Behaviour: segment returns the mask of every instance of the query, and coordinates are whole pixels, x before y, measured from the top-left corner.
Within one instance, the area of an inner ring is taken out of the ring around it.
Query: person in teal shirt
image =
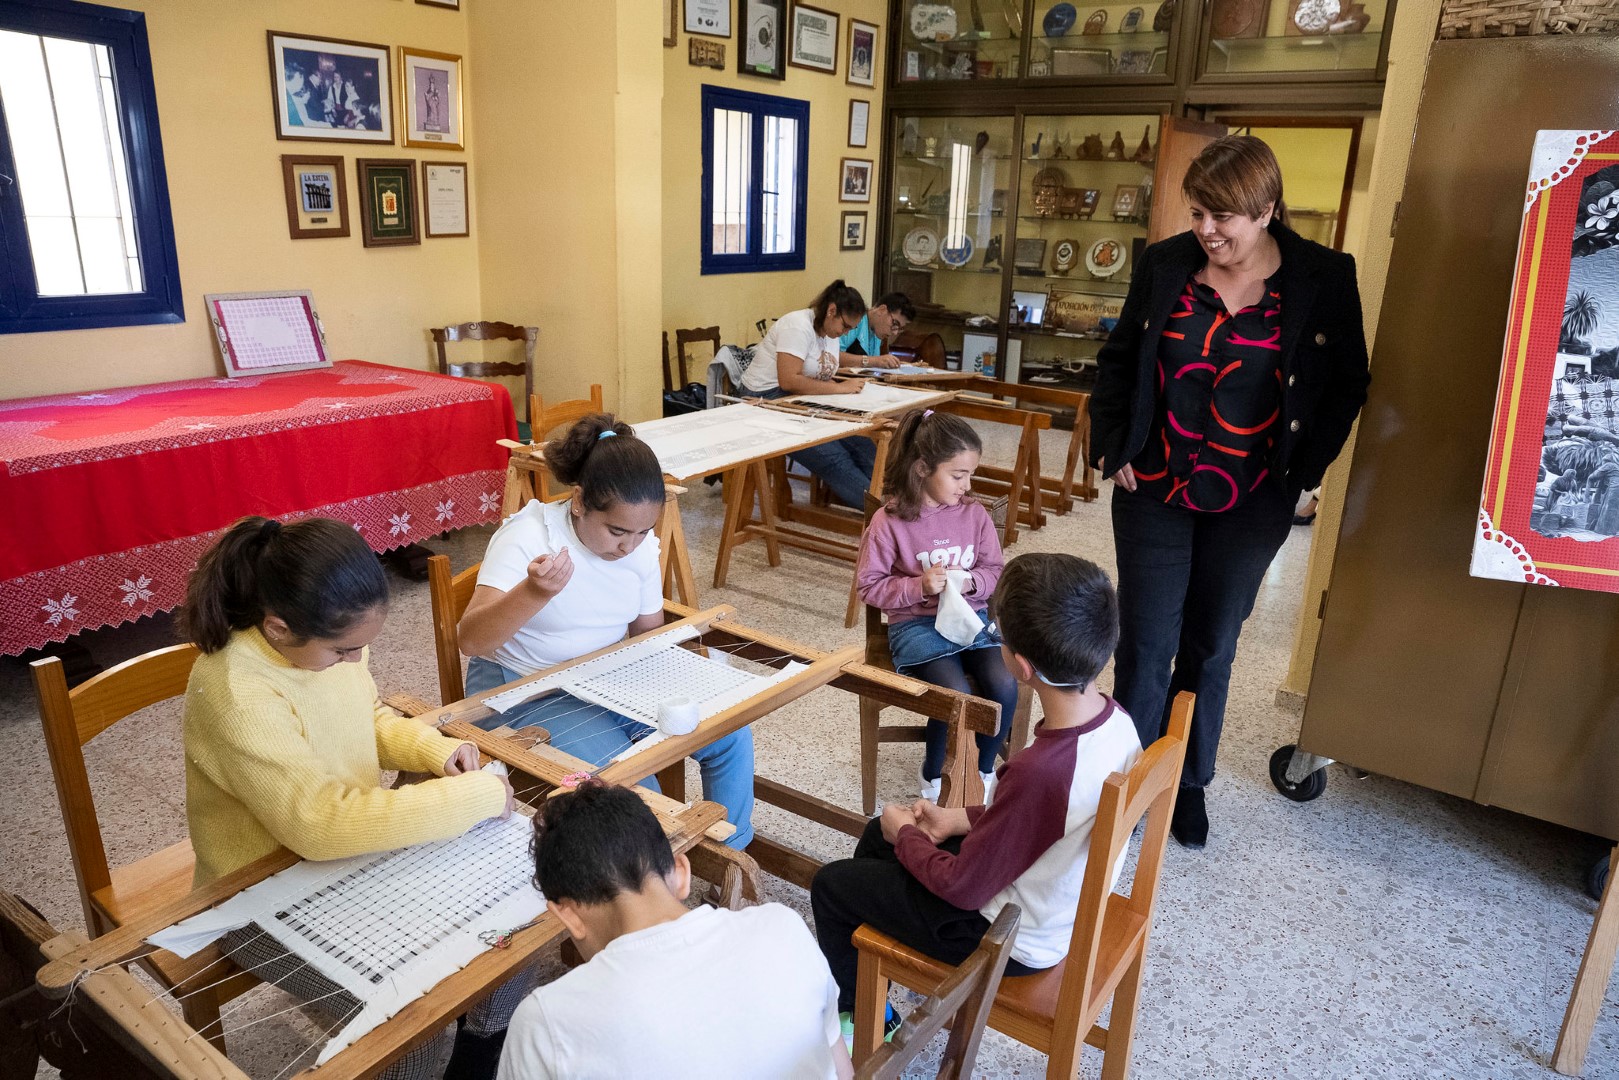
[[[915,307],[904,293],[893,292],[883,296],[875,305],[871,306],[857,325],[839,337],[840,355],[868,358],[863,362],[851,363],[845,359],[843,366],[898,367],[901,361],[887,352],[891,343],[915,318]]]

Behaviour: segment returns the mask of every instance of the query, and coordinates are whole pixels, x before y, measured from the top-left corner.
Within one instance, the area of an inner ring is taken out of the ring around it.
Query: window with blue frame
[[[183,308],[144,14],[68,0],[9,0],[0,6],[0,334],[183,322]]]
[[[703,274],[805,269],[805,181],[808,165],[809,102],[705,85],[702,89],[702,155],[701,270]]]

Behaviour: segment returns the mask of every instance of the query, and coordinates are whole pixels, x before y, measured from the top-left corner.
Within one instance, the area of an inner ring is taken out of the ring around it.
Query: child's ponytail
[[[976,431],[963,419],[955,415],[928,409],[914,409],[904,414],[891,441],[885,466],[882,493],[890,513],[903,520],[915,520],[922,509],[924,484],[937,466],[964,451],[982,452],[982,443]]]
[[[664,501],[665,491],[662,469],[650,447],[636,436],[632,427],[609,414],[591,414],[578,421],[564,434],[545,444],[546,467],[562,484],[579,486],[584,506],[592,511],[603,511],[618,503],[641,504]]]
[[[254,516],[238,520],[202,557],[189,580],[181,619],[185,632],[205,654],[224,648],[232,632],[259,625],[268,613],[280,617],[300,643],[311,638],[329,638],[341,633],[360,616],[388,602],[387,580],[374,554],[351,525],[331,519],[313,518],[285,525],[272,519]]]

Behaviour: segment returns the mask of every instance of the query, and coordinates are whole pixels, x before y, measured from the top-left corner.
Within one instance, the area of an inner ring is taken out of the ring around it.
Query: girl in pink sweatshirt
[[[890,448],[884,476],[885,505],[875,513],[864,534],[856,573],[857,589],[862,601],[885,611],[895,670],[946,688],[979,695],[1001,705],[1000,731],[994,736],[977,735],[978,767],[988,792],[993,788],[995,759],[1008,732],[1017,699],[1017,684],[1002,662],[999,640],[988,631],[985,609],[1005,563],[990,515],[970,494],[971,478],[981,455],[981,440],[965,419],[931,410],[912,410],[902,418]],[[987,625],[965,647],[939,633],[934,623],[950,569],[967,572],[960,591]],[[947,729],[943,721],[929,720],[921,776],[921,797],[937,801],[946,750]]]

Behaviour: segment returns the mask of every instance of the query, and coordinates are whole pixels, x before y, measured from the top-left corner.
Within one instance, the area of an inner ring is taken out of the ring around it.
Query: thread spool
[[[677,736],[689,734],[696,729],[700,720],[697,703],[688,697],[671,697],[658,705],[657,720],[659,729],[668,735]]]

